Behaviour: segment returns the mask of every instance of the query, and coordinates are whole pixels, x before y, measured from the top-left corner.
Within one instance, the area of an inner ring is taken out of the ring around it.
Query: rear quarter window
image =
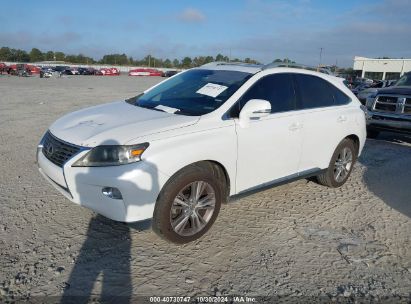
[[[331,84],[330,85],[332,88],[335,105],[343,105],[347,104],[351,102],[351,98],[348,96],[343,92]]]
[[[350,102],[350,98],[344,93],[336,87],[327,81],[317,76],[300,74],[296,74],[295,77],[297,85],[299,92],[299,109],[305,109],[327,107],[331,106],[348,104]]]

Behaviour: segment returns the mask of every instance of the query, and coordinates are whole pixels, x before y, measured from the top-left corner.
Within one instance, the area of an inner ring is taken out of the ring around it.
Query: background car
[[[8,66],[4,63],[0,62],[0,74],[4,73],[2,72],[6,73],[7,71]]]
[[[116,68],[102,68],[98,70],[99,71],[95,73],[95,75],[106,76],[118,76],[120,75],[120,71]]]
[[[381,131],[388,131],[407,134],[411,134],[411,72],[406,73],[392,86],[380,89],[372,96],[367,99],[366,107],[368,111],[367,116],[367,136],[371,138],[376,138]]]
[[[60,74],[64,72],[64,71],[69,69],[69,66],[57,66],[53,69],[57,72],[60,73]]]
[[[71,75],[80,75],[80,74],[77,68],[73,67],[69,69],[71,70],[69,71],[73,74]]]
[[[33,74],[40,74],[40,68],[36,66],[28,64],[14,64],[9,66],[8,73],[12,75],[23,76],[29,76]]]
[[[176,70],[168,70],[163,72],[162,73],[162,77],[170,77],[175,75],[180,72]]]
[[[365,89],[370,87],[370,84],[368,83],[362,83],[355,85],[354,83],[354,88],[351,90],[354,94],[355,95],[357,96],[359,92]]]
[[[393,81],[386,80],[382,80],[368,86],[368,85],[363,87],[363,89],[359,90],[356,95],[362,104],[365,105],[366,101],[367,98],[372,95],[378,91],[378,89],[387,87],[393,84]]]
[[[87,67],[80,67],[77,69],[80,75],[95,75],[96,71],[96,69],[89,67],[85,68]]]
[[[56,72],[53,67],[52,67],[46,66],[48,67],[42,67],[40,71],[39,76],[41,78],[48,78],[53,76],[53,72],[54,73]]]
[[[149,68],[139,68],[131,70],[130,70],[128,74],[130,76],[162,76],[163,74],[160,70]]]

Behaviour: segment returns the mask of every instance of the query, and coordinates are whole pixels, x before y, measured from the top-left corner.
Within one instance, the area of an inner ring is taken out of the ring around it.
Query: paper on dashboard
[[[208,83],[205,85],[197,91],[195,92],[197,93],[215,98],[229,87],[221,85],[210,83]]]

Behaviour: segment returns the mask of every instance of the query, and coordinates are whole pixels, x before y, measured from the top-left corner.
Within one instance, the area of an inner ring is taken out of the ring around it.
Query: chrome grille
[[[378,95],[374,103],[373,110],[379,112],[385,112],[399,114],[410,114],[411,110],[411,99],[403,96],[391,95]]]
[[[375,105],[375,110],[377,110],[387,112],[395,112],[396,110],[396,104],[388,103],[379,102],[377,101]]]
[[[80,151],[81,147],[67,143],[55,137],[48,131],[45,135],[43,141],[43,146],[42,151],[46,158],[59,167],[63,167],[64,163]]]

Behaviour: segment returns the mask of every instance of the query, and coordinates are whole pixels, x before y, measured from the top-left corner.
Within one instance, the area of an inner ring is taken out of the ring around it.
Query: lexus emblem
[[[49,156],[50,156],[54,153],[54,149],[55,150],[53,145],[50,143],[46,146],[46,151]]]

